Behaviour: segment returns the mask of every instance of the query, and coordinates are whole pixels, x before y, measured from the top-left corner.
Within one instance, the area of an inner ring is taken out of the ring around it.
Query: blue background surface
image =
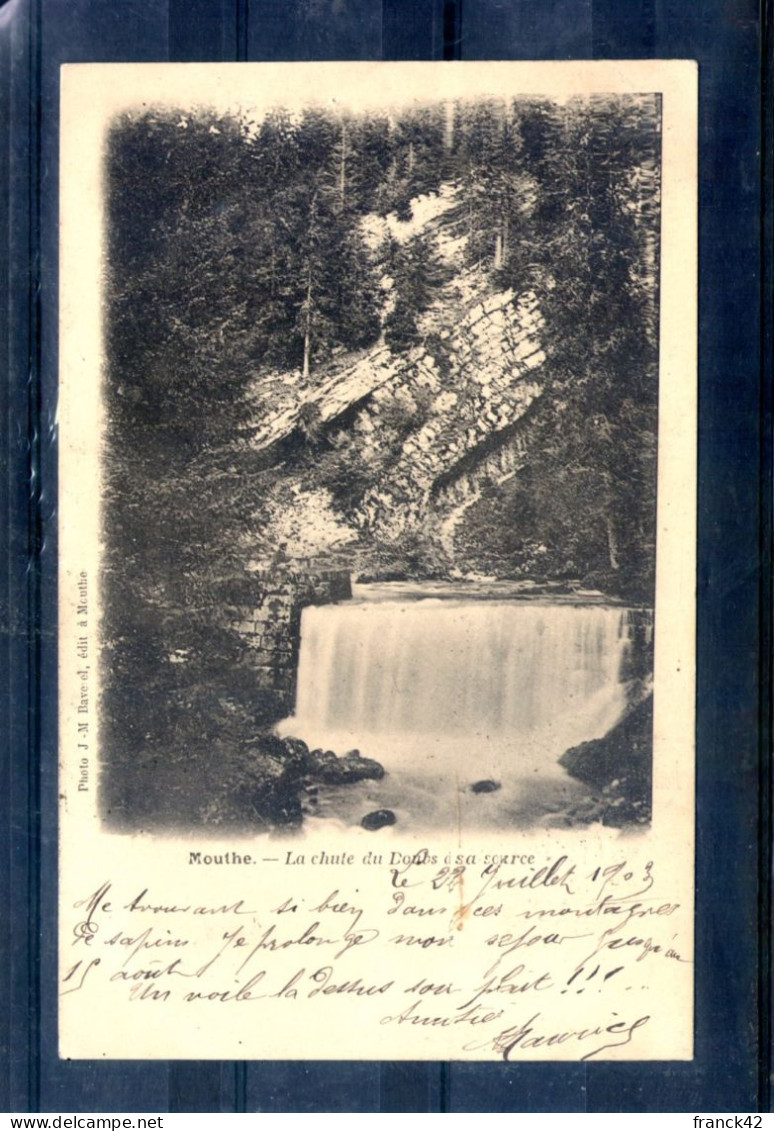
[[[0,505],[7,516],[2,609],[9,629],[0,674],[11,704],[5,735],[2,898],[10,913],[2,924],[0,998],[4,1060],[0,1106],[8,1112],[201,1112],[750,1112],[769,1109],[765,1085],[768,1045],[767,951],[758,925],[768,925],[768,762],[761,751],[768,733],[768,702],[761,689],[767,663],[769,600],[768,513],[770,389],[761,379],[761,348],[771,349],[761,321],[761,26],[755,0],[179,0],[10,0],[0,10],[0,130],[11,146],[0,149],[0,207],[2,218],[0,331],[8,345],[8,382],[2,382],[5,464]],[[700,421],[697,837],[696,1057],[692,1063],[546,1064],[60,1062],[56,1052],[55,916],[56,900],[56,464],[58,67],[64,62],[367,59],[444,59],[696,58],[700,65]]]

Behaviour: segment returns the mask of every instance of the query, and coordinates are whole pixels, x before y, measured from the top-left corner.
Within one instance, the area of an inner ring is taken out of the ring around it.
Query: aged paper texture
[[[60,476],[60,1055],[70,1058],[672,1060],[692,1058],[696,426],[696,66],[689,62],[69,66],[62,71]]]

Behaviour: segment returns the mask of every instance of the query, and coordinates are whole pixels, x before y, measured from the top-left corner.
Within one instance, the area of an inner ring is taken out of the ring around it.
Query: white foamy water
[[[629,644],[629,612],[619,607],[518,601],[451,598],[362,600],[303,610],[295,715],[281,723],[280,732],[301,737],[310,745],[342,753],[353,748],[382,762],[388,774],[383,781],[321,791],[319,813],[354,823],[375,806],[394,809],[403,829],[464,822],[496,827],[535,819],[537,813],[557,811],[585,791],[558,766],[557,759],[568,747],[605,734],[621,716],[627,699],[622,667]],[[501,791],[474,795],[469,786],[486,778],[502,783]]]

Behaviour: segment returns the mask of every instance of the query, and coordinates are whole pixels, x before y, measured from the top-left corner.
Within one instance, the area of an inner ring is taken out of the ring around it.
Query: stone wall
[[[232,592],[227,609],[227,623],[242,635],[248,645],[248,655],[256,676],[256,689],[266,713],[278,719],[290,713],[294,707],[300,640],[301,611],[307,606],[328,604],[350,599],[352,594],[350,573],[346,570],[321,568],[302,569],[282,566],[275,569],[250,572]]]

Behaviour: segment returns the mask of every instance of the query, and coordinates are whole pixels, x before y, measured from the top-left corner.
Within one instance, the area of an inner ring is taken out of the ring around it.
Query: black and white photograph
[[[229,832],[352,826],[406,830],[644,825],[650,821],[657,464],[661,98],[654,93],[416,99],[410,91],[393,102],[278,104],[262,109],[143,103],[112,118],[105,148],[104,437],[101,811],[115,829],[198,827]]]

